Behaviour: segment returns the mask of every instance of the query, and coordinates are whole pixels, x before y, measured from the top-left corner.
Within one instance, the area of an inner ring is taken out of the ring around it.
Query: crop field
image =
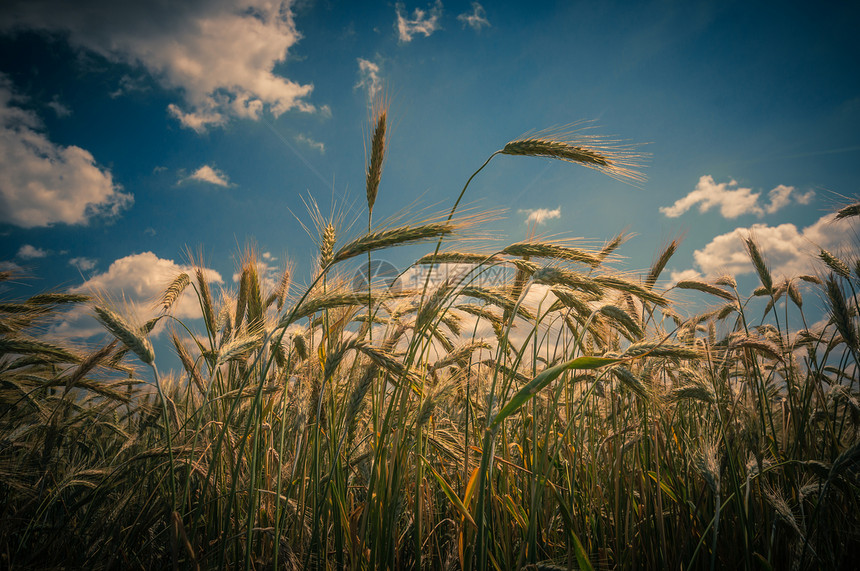
[[[163,290],[156,319],[137,324],[111,299],[58,292],[0,303],[0,556],[3,567],[20,569],[848,569],[860,554],[860,403],[858,307],[860,260],[821,250],[817,274],[776,279],[753,234],[744,241],[759,284],[745,296],[732,276],[670,283],[662,274],[679,243],[671,240],[641,275],[614,269],[626,234],[595,248],[564,240],[536,238],[472,252],[468,239],[491,214],[458,209],[471,181],[499,155],[564,161],[634,183],[639,177],[636,149],[575,133],[547,132],[512,141],[488,158],[467,182],[450,212],[400,223],[376,223],[372,216],[387,155],[388,109],[377,104],[366,144],[367,229],[345,231],[336,215],[322,215],[314,204],[307,222],[320,250],[305,286],[288,266],[274,285],[261,278],[253,248],[242,256],[236,289],[210,284],[200,255],[195,270],[181,273]],[[62,346],[41,335],[64,308],[86,303],[106,331],[99,347]],[[356,268],[373,268],[389,248],[408,245],[423,252],[399,278],[354,280]],[[186,323],[171,311],[182,294],[196,298],[202,319]],[[172,355],[151,340],[156,327],[172,342]],[[835,217],[851,219],[860,213],[858,204],[844,206]],[[20,279],[5,270],[0,280]]]

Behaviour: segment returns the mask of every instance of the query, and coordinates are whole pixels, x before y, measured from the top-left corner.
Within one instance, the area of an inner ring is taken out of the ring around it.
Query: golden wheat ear
[[[517,156],[532,156],[556,159],[577,164],[600,171],[617,180],[635,185],[645,182],[646,176],[639,170],[646,155],[638,151],[636,145],[625,144],[600,136],[588,134],[589,125],[576,124],[571,126],[530,134],[509,142],[499,153]]]
[[[370,110],[370,122],[373,127],[373,133],[370,139],[370,154],[367,160],[366,175],[366,194],[368,209],[372,213],[377,196],[382,174],[384,161],[387,148],[388,115],[389,100],[383,90],[373,100]],[[367,150],[365,146],[365,154],[367,157]]]
[[[94,309],[97,320],[111,333],[137,355],[140,360],[146,364],[151,364],[154,360],[154,354],[152,346],[147,338],[142,335],[137,329],[133,327],[120,316],[111,310],[97,305]]]

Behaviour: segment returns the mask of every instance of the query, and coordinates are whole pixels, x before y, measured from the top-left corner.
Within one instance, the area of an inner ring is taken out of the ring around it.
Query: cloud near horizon
[[[121,186],[115,183],[109,170],[100,168],[90,152],[77,146],[62,146],[51,142],[43,131],[43,124],[36,114],[17,105],[27,100],[14,90],[11,80],[0,72],[0,221],[24,228],[48,227],[58,223],[73,225],[86,225],[95,217],[115,217],[133,204],[133,195],[124,193]]]
[[[730,232],[715,237],[703,248],[694,252],[694,268],[671,272],[672,281],[676,282],[684,279],[709,278],[725,273],[737,276],[754,272],[743,240],[751,234],[758,244],[775,280],[816,273],[818,252],[823,248],[837,255],[850,251],[857,234],[850,219],[836,220],[834,214],[827,214],[811,225],[801,229],[790,223],[771,226],[764,224],[755,224],[749,227],[739,227]]]
[[[759,217],[776,212],[786,206],[793,200],[800,204],[808,204],[814,196],[814,191],[800,193],[792,186],[779,185],[768,192],[769,203],[765,204],[760,203],[761,193],[755,193],[749,188],[739,187],[735,180],[717,184],[711,175],[703,175],[699,180],[694,190],[668,207],[660,207],[658,211],[670,218],[679,217],[698,204],[699,213],[705,213],[713,207],[718,207],[723,218],[732,219],[747,214],[753,214]]]
[[[417,8],[414,9],[412,19],[408,19],[404,14],[404,7],[402,3],[397,3],[395,7],[396,13],[396,24],[399,41],[403,43],[407,43],[411,41],[416,34],[422,34],[426,37],[430,36],[440,27],[439,20],[442,14],[442,5],[441,0],[437,0],[427,11]]]
[[[105,272],[92,276],[79,286],[70,289],[70,293],[82,293],[119,305],[114,308],[135,325],[141,325],[159,313],[155,304],[169,284],[182,272],[190,273],[194,268],[177,264],[172,260],[160,258],[151,252],[137,253],[115,260]],[[62,322],[48,331],[51,336],[69,338],[86,338],[106,332],[91,316],[88,307],[76,307],[65,314]],[[173,305],[172,314],[184,319],[195,319],[201,316],[200,307],[192,288],[188,287]],[[223,279],[217,271],[208,268],[203,270],[210,284],[223,284]],[[157,327],[153,334],[157,336],[164,327]],[[88,260],[84,258],[74,258],[83,263]]]
[[[143,67],[163,88],[175,90],[183,101],[169,104],[168,111],[184,126],[199,132],[224,124],[231,118],[258,119],[266,108],[276,117],[292,109],[308,112],[317,110],[306,99],[314,87],[310,84],[304,85],[275,74],[274,67],[287,59],[288,51],[301,37],[296,28],[290,2],[274,0],[189,0],[181,2],[115,2],[111,0],[9,0],[0,16],[0,30],[30,29],[55,33],[66,38],[71,45],[99,55],[111,62]]]

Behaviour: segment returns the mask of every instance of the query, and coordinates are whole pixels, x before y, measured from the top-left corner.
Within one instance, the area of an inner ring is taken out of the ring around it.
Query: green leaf
[[[573,521],[563,497],[559,492],[557,488],[553,485],[551,487],[556,497],[558,504],[561,509],[561,514],[567,528],[573,546],[579,569],[589,571],[593,571],[593,567],[583,546],[573,530]]]
[[[466,520],[474,526],[477,527],[474,520],[466,507],[454,491],[441,474],[439,474],[424,456],[420,456],[421,459],[429,469],[439,484],[445,494],[454,506]]]
[[[493,419],[490,425],[490,430],[495,430],[502,421],[515,412],[525,404],[536,394],[565,371],[570,369],[581,370],[595,369],[622,361],[625,359],[587,356],[583,356],[554,366],[544,370],[531,381],[518,391]]]

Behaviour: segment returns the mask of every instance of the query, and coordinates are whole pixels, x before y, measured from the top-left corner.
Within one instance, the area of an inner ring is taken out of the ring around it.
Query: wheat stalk
[[[192,380],[202,395],[206,395],[206,389],[205,384],[197,368],[186,347],[178,337],[175,332],[171,332],[171,339],[173,343],[184,369],[188,372]]]
[[[86,357],[66,378],[65,383],[67,392],[73,387],[101,362],[106,359],[115,348],[117,343],[116,339],[99,350]]]

